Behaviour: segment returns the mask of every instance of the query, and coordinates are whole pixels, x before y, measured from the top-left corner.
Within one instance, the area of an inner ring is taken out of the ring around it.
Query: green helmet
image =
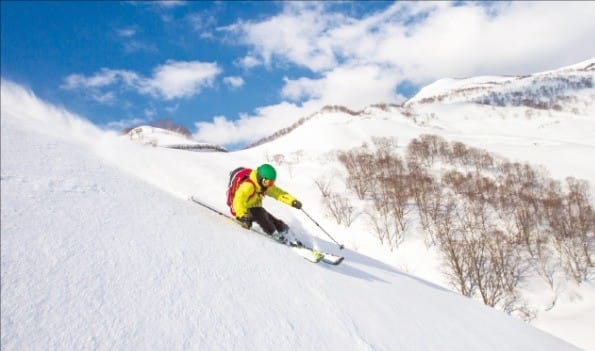
[[[276,180],[276,171],[272,165],[268,164],[263,164],[257,168],[257,175],[261,178],[262,178],[274,181]]]

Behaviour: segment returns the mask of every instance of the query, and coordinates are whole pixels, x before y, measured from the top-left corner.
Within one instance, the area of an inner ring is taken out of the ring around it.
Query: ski
[[[289,246],[293,251],[308,261],[315,263],[321,262],[332,265],[338,265],[343,261],[344,257],[338,256],[328,253],[322,252],[313,248],[304,245],[298,241],[280,241],[265,233],[255,228],[250,228],[251,231],[277,243]],[[236,220],[230,216],[202,202],[192,196],[188,199],[195,203],[202,206],[232,221]]]
[[[280,241],[273,237],[258,229],[254,228],[250,228],[250,232],[251,231],[264,237],[269,240],[273,241],[276,243],[288,246],[297,254],[310,262],[317,263],[324,260],[325,254],[314,249],[304,245],[298,241]],[[235,221],[231,216],[224,215],[229,219]]]

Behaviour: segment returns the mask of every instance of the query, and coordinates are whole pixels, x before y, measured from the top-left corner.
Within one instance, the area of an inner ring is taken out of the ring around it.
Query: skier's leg
[[[249,209],[253,219],[267,234],[272,235],[277,228],[271,219],[270,215],[264,208],[260,207],[255,207]]]
[[[281,233],[285,233],[288,231],[289,227],[283,221],[278,219],[268,212],[267,211],[268,217],[269,215],[270,220],[274,225],[276,230]]]
[[[276,230],[276,232],[272,233],[272,237],[276,240],[283,243],[287,243],[287,240],[285,236],[287,233],[289,228],[288,227],[284,222],[276,218],[265,210],[271,223],[273,224]]]

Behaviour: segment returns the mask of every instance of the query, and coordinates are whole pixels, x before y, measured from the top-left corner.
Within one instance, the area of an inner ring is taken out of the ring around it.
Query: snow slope
[[[255,164],[261,150],[229,154],[213,153],[194,153],[143,147],[102,132],[78,117],[44,103],[11,82],[2,81],[1,152],[1,239],[1,345],[3,350],[90,349],[141,349],[262,350],[266,349],[425,350],[572,350],[576,347],[509,316],[451,292],[349,248],[343,251],[347,260],[339,267],[310,264],[281,246],[252,235],[226,220],[185,200],[192,193],[221,208],[226,171],[239,163]],[[294,210],[274,206],[303,236],[328,249],[334,247],[316,233]]]

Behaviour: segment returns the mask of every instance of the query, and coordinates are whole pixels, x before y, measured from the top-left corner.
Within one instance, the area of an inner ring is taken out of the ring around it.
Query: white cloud
[[[237,61],[237,65],[245,69],[249,69],[253,68],[262,64],[262,62],[258,59],[252,56],[247,56]]]
[[[517,2],[505,3],[492,3],[489,10],[477,4],[471,3],[464,6],[442,6],[431,11],[425,19],[408,28],[392,24],[384,26],[383,32],[373,36],[374,46],[373,57],[375,61],[400,67],[406,77],[412,81],[424,83],[444,77],[464,77],[489,74],[525,74],[558,67],[584,60],[595,53],[595,41],[588,39],[595,35],[595,3]]]
[[[222,69],[215,63],[193,61],[191,62],[171,61],[154,69],[153,73],[153,77],[140,86],[140,91],[169,100],[177,98],[190,97],[200,93],[201,88],[212,86],[215,77],[221,73]]]
[[[161,9],[175,8],[176,7],[185,6],[187,1],[179,0],[164,0],[142,1],[138,1],[133,0],[125,2],[135,6],[146,6]]]
[[[132,53],[144,51],[142,52],[156,52],[158,51],[157,47],[153,44],[147,44],[137,40],[130,40],[123,43],[124,51],[129,54]]]
[[[128,38],[135,36],[137,31],[135,28],[125,28],[117,30],[116,31],[117,35],[121,37]]]
[[[115,103],[116,99],[115,94],[112,92],[108,92],[106,93],[92,93],[91,95],[93,99],[94,100],[102,104],[105,104],[110,105],[114,103]]]
[[[179,103],[172,106],[168,106],[164,107],[164,110],[169,113],[173,113],[178,110],[178,109],[180,105]]]
[[[501,74],[526,73],[563,66],[589,58],[595,51],[595,2],[495,2],[486,6],[475,2],[454,4],[446,2],[398,2],[383,11],[359,19],[332,12],[323,3],[299,4],[288,2],[281,13],[258,22],[241,22],[229,27],[230,31],[242,36],[244,41],[250,48],[250,56],[262,59],[268,65],[276,61],[293,63],[316,72],[331,70],[345,63],[379,64],[397,67],[403,71],[403,77],[416,82],[433,80],[448,76],[465,76],[485,74]]]
[[[150,43],[146,43],[136,38],[139,31],[140,31],[138,26],[131,26],[126,28],[116,29],[115,32],[124,49],[126,53],[147,52],[157,52],[158,50],[157,45]]]
[[[245,143],[249,143],[270,135],[280,129],[287,127],[297,121],[307,111],[311,113],[316,111],[322,107],[319,103],[313,101],[301,106],[286,102],[275,105],[267,106],[256,109],[254,115],[243,115],[237,120],[230,120],[223,116],[218,116],[213,118],[212,122],[195,122],[196,133],[192,136],[199,141],[224,145]]]
[[[192,136],[197,140],[210,143],[223,144],[227,144],[236,142],[242,139],[239,132],[239,127],[236,125],[240,124],[240,121],[230,121],[224,116],[215,116],[211,122],[196,122],[195,125],[197,132]]]
[[[144,110],[144,114],[147,118],[151,119],[150,118],[154,117],[157,113],[156,109],[152,107],[148,108],[145,108]]]
[[[314,71],[318,71],[333,67],[336,63],[331,44],[323,34],[331,25],[344,21],[344,17],[339,14],[325,14],[323,4],[314,2],[299,3],[287,2],[282,13],[260,22],[241,22],[226,29],[231,32],[242,35],[245,42],[252,48],[254,54],[249,57],[257,56],[267,65],[271,65],[274,59],[288,60],[293,63],[304,66]]]
[[[211,14],[202,12],[204,13],[193,13],[187,16],[186,15],[186,20],[190,25],[194,31],[198,32],[202,38],[212,38],[215,36],[212,32],[217,22],[217,20],[215,16]]]
[[[215,77],[222,72],[221,68],[215,63],[192,61],[188,62],[182,61],[167,61],[166,63],[155,68],[152,77],[148,78],[143,77],[134,72],[125,70],[115,70],[103,68],[97,73],[89,77],[78,74],[73,74],[65,78],[61,88],[68,90],[82,89],[91,91],[93,95],[99,96],[108,94],[102,93],[100,89],[115,85],[120,84],[132,89],[141,94],[145,94],[166,100],[172,100],[178,98],[187,98],[199,94],[202,88],[212,86]]]
[[[160,7],[167,8],[172,8],[186,5],[186,1],[176,0],[160,0],[158,1],[154,1],[155,5]]]
[[[232,89],[236,89],[244,85],[245,83],[244,79],[242,77],[234,76],[228,76],[223,79],[224,83],[228,84]]]
[[[300,78],[296,80],[285,79],[286,83],[282,91],[282,96],[293,101],[316,99],[327,105],[344,105],[354,109],[361,109],[372,104],[380,102],[394,103],[403,102],[405,98],[395,93],[395,88],[401,78],[398,71],[384,68],[377,65],[357,65],[351,67],[345,66],[339,67],[324,74],[322,78],[318,79]]]
[[[92,76],[88,77],[78,74],[72,74],[65,78],[61,88],[68,90],[71,90],[79,88],[99,88],[111,85],[115,83],[119,78],[125,75],[128,75],[129,73],[125,71],[114,70],[102,68],[99,72]]]

